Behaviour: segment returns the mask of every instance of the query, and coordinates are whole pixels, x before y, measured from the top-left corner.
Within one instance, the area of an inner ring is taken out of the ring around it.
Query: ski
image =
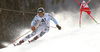
[[[33,42],[31,41],[33,40],[28,40],[29,43]]]
[[[17,46],[17,44],[12,44],[15,46]]]
[[[34,40],[28,40],[29,43],[34,42]]]
[[[30,43],[32,42],[28,40],[29,44]]]
[[[12,44],[15,46],[22,45],[20,44]]]
[[[28,40],[29,43],[33,42],[35,40]],[[15,46],[22,45],[20,44],[12,44]]]

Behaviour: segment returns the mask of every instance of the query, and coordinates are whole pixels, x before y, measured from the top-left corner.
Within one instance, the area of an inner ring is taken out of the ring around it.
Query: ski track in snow
[[[58,29],[51,29],[50,32],[49,32],[42,37],[36,41],[31,43],[26,42],[21,45],[15,47],[12,45],[9,46],[5,48],[1,49],[0,48],[0,52],[100,52],[100,25],[93,25],[95,26],[87,27],[80,28],[66,29],[68,30],[64,29],[63,28],[60,32]]]

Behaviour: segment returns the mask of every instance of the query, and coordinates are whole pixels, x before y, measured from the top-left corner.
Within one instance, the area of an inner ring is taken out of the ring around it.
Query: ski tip
[[[28,40],[29,43],[33,42],[33,40]]]
[[[16,45],[14,44],[13,44],[14,46]]]
[[[29,44],[30,43],[32,42],[28,40]]]
[[[14,44],[12,45],[16,46],[18,45]]]

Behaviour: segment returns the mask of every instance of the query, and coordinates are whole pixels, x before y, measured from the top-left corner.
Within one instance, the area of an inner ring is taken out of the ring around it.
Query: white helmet
[[[41,12],[45,13],[45,12],[44,8],[40,7],[39,9],[38,7],[37,13],[43,13]]]

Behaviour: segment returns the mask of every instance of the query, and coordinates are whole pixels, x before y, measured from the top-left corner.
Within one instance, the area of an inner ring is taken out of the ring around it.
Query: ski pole
[[[54,28],[55,28],[57,27],[51,26],[49,27]]]
[[[15,40],[9,44],[6,46],[8,46],[16,41],[22,37],[30,32],[31,30],[27,32]]]

